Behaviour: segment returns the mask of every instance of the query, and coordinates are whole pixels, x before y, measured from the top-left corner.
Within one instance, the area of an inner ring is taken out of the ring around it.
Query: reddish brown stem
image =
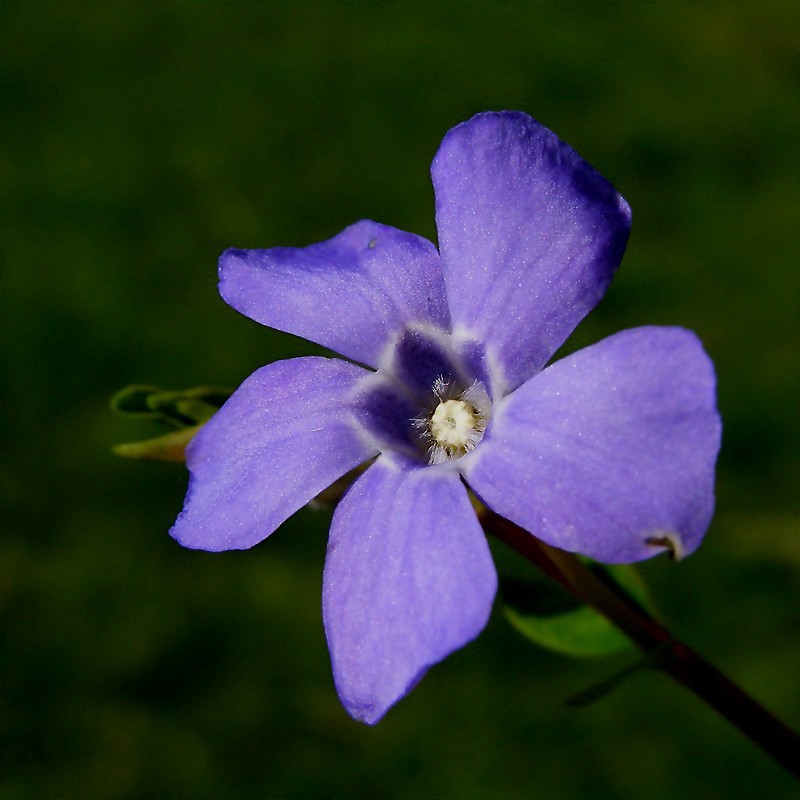
[[[605,616],[646,653],[653,664],[682,684],[716,710],[796,777],[800,777],[800,737],[693,650],[678,640],[617,585],[603,579],[573,554],[550,547],[519,527],[496,515],[486,512],[480,515],[484,529],[513,548],[578,598]]]

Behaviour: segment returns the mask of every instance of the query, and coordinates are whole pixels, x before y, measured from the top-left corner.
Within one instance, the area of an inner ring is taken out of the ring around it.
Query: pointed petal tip
[[[257,541],[239,541],[231,534],[220,535],[220,531],[207,528],[196,520],[189,510],[195,482],[194,478],[191,474],[184,507],[168,532],[170,537],[179,545],[185,549],[216,553],[234,550],[241,550],[250,549],[273,532],[265,528],[263,537]]]
[[[343,705],[347,713],[356,721],[372,727],[376,725],[384,716],[389,707],[378,708],[373,704],[367,703],[363,704],[347,702],[344,698],[340,698]]]
[[[341,703],[349,715],[355,720],[370,726],[374,726],[382,720],[390,710],[413,691],[423,679],[435,662],[423,666],[405,688],[393,697],[389,696],[357,699],[348,698],[344,691],[337,689]]]
[[[233,261],[238,260],[242,260],[246,258],[247,254],[246,250],[234,247],[230,247],[225,249],[220,255],[218,261],[218,275],[220,282],[224,278]]]
[[[234,542],[223,539],[216,539],[212,541],[206,541],[202,534],[196,531],[188,530],[183,530],[178,520],[169,531],[170,537],[179,545],[185,549],[216,553],[232,550],[236,550],[249,549],[254,544],[238,544]]]

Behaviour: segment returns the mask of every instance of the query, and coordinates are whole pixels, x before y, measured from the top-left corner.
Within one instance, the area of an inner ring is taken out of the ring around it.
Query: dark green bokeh
[[[644,567],[658,605],[676,630],[788,721],[800,726],[800,630],[798,310],[800,305],[800,7],[795,3],[726,4],[443,3],[67,2],[0,3],[0,255],[2,259],[4,418],[2,489],[7,500],[0,543],[0,798],[566,798],[791,798],[793,782],[736,732],[667,678],[643,673],[592,708],[570,711],[562,700],[629,663],[625,655],[606,661],[574,661],[533,648],[496,614],[482,638],[435,669],[376,729],[348,719],[332,688],[319,606],[327,517],[303,510],[267,543],[249,552],[215,555],[181,550],[166,534],[186,491],[183,467],[117,461],[110,445],[151,433],[108,413],[108,397],[125,383],[234,385],[267,361],[319,350],[259,327],[229,309],[215,293],[215,259],[223,248],[312,243],[365,216],[431,237],[435,235],[428,165],[445,130],[480,110],[514,107],[530,112],[571,143],[622,191],[634,209],[634,235],[610,295],[572,339],[571,349],[632,325],[680,324],[697,330],[717,364],[726,435],[719,468],[718,515],[702,551],[677,568],[663,559]],[[497,550],[500,569],[526,572],[513,556]]]

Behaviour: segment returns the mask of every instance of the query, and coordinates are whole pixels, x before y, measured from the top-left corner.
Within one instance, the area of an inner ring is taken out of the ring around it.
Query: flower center
[[[478,419],[475,408],[463,400],[454,400],[450,399],[440,403],[431,417],[429,428],[431,437],[436,444],[449,449],[465,451],[469,439],[473,436],[478,423]]]
[[[355,409],[362,424],[376,440],[382,452],[392,451],[432,465],[457,460],[471,452],[481,441],[492,416],[492,401],[487,390],[490,380],[486,369],[483,351],[442,332],[410,327],[392,345],[377,373],[366,379],[355,400]]]
[[[453,387],[440,378],[434,384],[433,391],[439,402],[431,415],[415,420],[415,425],[423,430],[423,439],[427,441],[429,464],[436,464],[459,458],[472,450],[481,441],[491,413],[491,404],[482,386],[477,381],[455,398]]]

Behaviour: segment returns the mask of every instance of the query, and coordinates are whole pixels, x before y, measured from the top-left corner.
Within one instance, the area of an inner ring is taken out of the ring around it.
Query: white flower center
[[[470,439],[474,437],[479,421],[475,408],[463,400],[450,399],[439,403],[430,420],[430,434],[435,443],[442,447],[455,453],[466,452]]]
[[[432,414],[413,420],[414,425],[421,430],[423,439],[428,445],[429,464],[438,464],[462,457],[475,448],[482,438],[491,414],[491,403],[483,387],[477,382],[455,397],[454,387],[440,378],[434,383],[433,391],[438,403]]]
[[[391,342],[382,356],[378,371],[365,379],[354,398],[354,409],[366,432],[381,452],[392,452],[428,465],[444,465],[469,456],[480,444],[491,423],[493,403],[488,390],[494,384],[484,347],[476,340],[457,337],[427,326],[410,326]],[[456,467],[462,469],[469,465],[469,461]]]

